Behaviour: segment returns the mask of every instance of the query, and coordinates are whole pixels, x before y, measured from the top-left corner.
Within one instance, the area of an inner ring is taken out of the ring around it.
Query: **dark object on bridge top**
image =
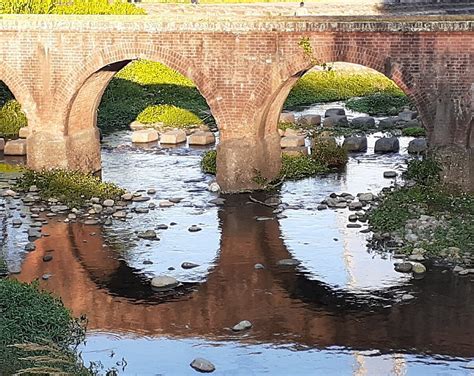
[[[474,15],[474,2],[471,0],[381,0],[380,10],[392,13],[416,14],[431,15]]]

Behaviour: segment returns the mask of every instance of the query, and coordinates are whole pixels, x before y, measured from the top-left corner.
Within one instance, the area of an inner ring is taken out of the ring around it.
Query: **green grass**
[[[40,196],[44,199],[54,198],[71,207],[84,205],[85,201],[93,197],[97,197],[102,200],[119,198],[125,191],[113,183],[106,182],[102,182],[99,177],[77,171],[58,170],[38,171],[26,170],[24,174],[18,179],[17,184],[20,189],[28,189],[31,185],[36,185],[40,191]]]
[[[82,367],[78,360],[77,355],[70,348],[77,345],[84,339],[84,331],[83,326],[73,319],[69,310],[65,308],[62,302],[51,294],[39,289],[38,284],[27,284],[8,279],[0,279],[0,362],[2,374],[10,375],[18,372],[22,374],[52,374],[56,372],[65,372],[76,375],[90,375],[89,371]]]
[[[21,106],[14,98],[7,86],[2,82],[0,82],[0,138],[13,138],[17,137],[20,128],[27,126],[27,120],[25,114],[21,110]]]
[[[402,134],[403,136],[412,137],[422,137],[426,136],[426,131],[424,128],[418,127],[410,127],[402,129]]]
[[[362,98],[354,98],[347,101],[346,104],[347,108],[356,111],[366,113],[370,115],[392,116],[397,115],[406,107],[410,107],[410,102],[408,97],[399,90],[388,90],[390,91],[385,91],[368,95]]]
[[[144,10],[135,6],[135,5],[117,0],[113,3],[109,4],[108,0],[0,0],[0,14],[76,14],[83,15],[87,14],[108,15],[141,15],[146,14]]]
[[[282,163],[281,170],[279,176],[276,180],[298,180],[314,176],[318,174],[327,172],[328,170],[327,166],[315,159],[310,156],[304,155],[288,155],[282,154]]]

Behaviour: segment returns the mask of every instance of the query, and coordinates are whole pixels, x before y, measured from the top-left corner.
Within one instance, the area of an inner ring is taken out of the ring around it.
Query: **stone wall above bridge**
[[[280,167],[280,150],[277,123],[284,101],[299,77],[312,67],[311,61],[298,44],[304,38],[309,38],[315,57],[322,62],[340,61],[364,65],[377,70],[395,81],[415,103],[428,132],[430,144],[444,155],[446,179],[470,189],[474,187],[471,89],[474,79],[474,18],[370,18],[262,17],[206,19],[196,16],[171,19],[156,17],[54,16],[2,16],[0,24],[0,76],[21,103],[28,118],[32,131],[28,141],[28,163],[32,168],[55,167],[73,168],[92,171],[100,168],[100,154],[96,118],[97,111],[103,92],[115,73],[130,61],[142,58],[161,62],[192,79],[207,101],[221,132],[218,154],[218,180],[225,191],[258,187],[254,181],[256,171],[268,179],[276,176]]]

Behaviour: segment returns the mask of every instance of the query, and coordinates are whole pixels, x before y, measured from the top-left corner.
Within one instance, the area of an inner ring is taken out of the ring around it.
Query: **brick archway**
[[[21,105],[23,111],[27,117],[31,116],[31,112],[33,112],[36,106],[34,101],[27,86],[23,81],[20,74],[17,73],[4,62],[0,62],[0,81],[3,81],[15,98]]]

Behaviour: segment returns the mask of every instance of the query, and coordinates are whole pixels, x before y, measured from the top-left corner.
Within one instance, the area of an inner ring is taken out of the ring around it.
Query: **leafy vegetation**
[[[215,175],[217,171],[216,162],[217,157],[217,153],[215,150],[211,150],[204,153],[203,153],[201,161],[201,168],[203,172]]]
[[[44,199],[54,198],[71,207],[84,205],[85,201],[93,197],[97,197],[102,200],[109,199],[116,199],[126,192],[113,183],[106,182],[102,182],[100,178],[92,175],[77,171],[69,171],[58,169],[38,172],[31,170],[26,170],[24,174],[18,179],[17,183],[18,187],[25,190],[33,185],[37,186],[40,192],[40,196]]]
[[[403,136],[412,137],[422,137],[426,136],[426,132],[424,128],[420,127],[410,127],[402,129],[402,134]]]
[[[162,123],[166,126],[172,127],[185,128],[194,125],[198,125],[202,123],[201,119],[190,111],[170,105],[156,105],[148,107],[138,115],[137,120],[141,123],[145,124]]]
[[[144,10],[132,4],[118,0],[111,3],[107,0],[0,0],[0,13],[7,14],[75,14],[122,15],[139,15],[146,14]]]
[[[282,154],[282,163],[281,170],[279,176],[276,180],[297,180],[317,175],[328,171],[327,166],[320,162],[310,156],[304,155],[290,155]]]
[[[434,159],[430,158],[423,159],[414,159],[408,162],[408,165],[407,169],[403,175],[405,179],[414,181],[418,184],[424,186],[432,185],[439,183],[440,179],[440,175],[441,169],[438,163]]]
[[[84,337],[84,328],[78,321],[73,319],[68,309],[65,308],[61,301],[47,292],[40,290],[37,283],[27,284],[8,279],[0,279],[0,362],[3,374],[59,374],[90,375],[89,371],[83,368],[71,347],[77,346]]]
[[[7,86],[2,82],[0,82],[0,137],[5,138],[13,138],[17,136],[20,128],[27,126],[27,120],[25,114],[21,110],[21,106],[14,98]]]
[[[346,165],[348,160],[348,154],[346,150],[340,146],[329,142],[321,141],[316,141],[311,155],[312,159],[322,165],[331,168],[338,168],[342,167]]]
[[[397,90],[390,90],[376,93],[360,98],[352,98],[346,102],[346,106],[351,110],[366,113],[370,115],[387,115],[391,116],[396,115],[402,111],[404,107],[410,106],[409,98],[399,89]]]

